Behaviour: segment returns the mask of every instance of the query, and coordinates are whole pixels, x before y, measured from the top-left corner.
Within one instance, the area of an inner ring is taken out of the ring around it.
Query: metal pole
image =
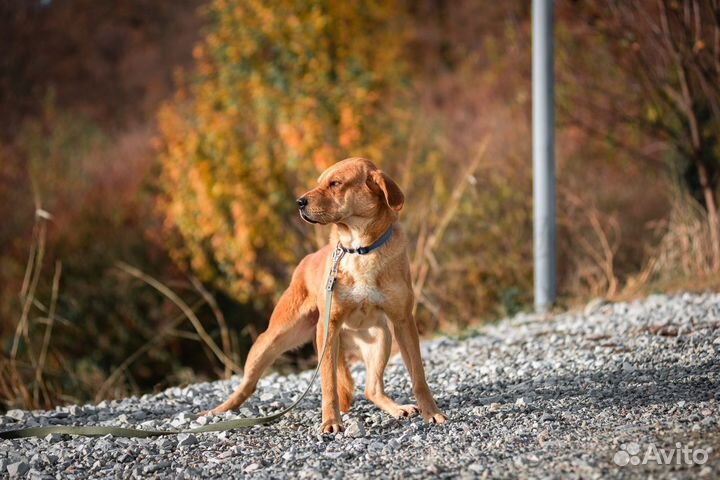
[[[533,0],[532,12],[533,30],[532,85],[533,133],[533,199],[534,221],[534,301],[536,312],[545,312],[556,300],[556,210],[554,146],[554,121],[553,26],[554,0]]]

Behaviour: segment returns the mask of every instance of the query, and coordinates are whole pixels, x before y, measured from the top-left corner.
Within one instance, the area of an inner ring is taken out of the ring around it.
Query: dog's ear
[[[369,179],[378,186],[384,195],[387,205],[393,210],[398,212],[403,208],[404,202],[404,195],[397,184],[387,175],[380,170],[374,170],[369,173]]]

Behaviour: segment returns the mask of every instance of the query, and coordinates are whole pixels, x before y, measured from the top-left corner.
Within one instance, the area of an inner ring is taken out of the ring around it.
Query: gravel
[[[23,478],[285,478],[474,478],[495,477],[646,478],[718,478],[720,474],[720,361],[720,294],[685,294],[677,296],[655,295],[634,303],[593,302],[582,311],[554,316],[520,315],[483,328],[467,338],[427,340],[422,346],[429,382],[441,408],[451,419],[446,425],[427,425],[419,418],[396,420],[379,411],[361,395],[365,371],[357,364],[352,370],[359,386],[353,409],[344,418],[346,432],[333,435],[319,435],[320,401],[318,385],[296,409],[274,424],[223,433],[189,434],[150,439],[93,438],[53,435],[40,439],[0,440],[0,477]],[[71,424],[134,426],[141,428],[184,428],[202,425],[195,414],[223,401],[240,380],[235,376],[230,380],[167,389],[161,393],[90,405],[60,407],[53,411],[10,411],[0,418],[0,430],[29,426]],[[258,391],[236,415],[226,414],[208,421],[271,413],[290,402],[305,387],[311,372],[288,376],[270,375],[261,380]],[[387,393],[401,403],[411,403],[410,380],[400,358],[393,358],[386,371]]]

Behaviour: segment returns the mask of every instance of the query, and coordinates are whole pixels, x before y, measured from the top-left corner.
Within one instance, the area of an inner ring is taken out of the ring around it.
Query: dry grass
[[[664,228],[665,232],[661,242],[648,267],[652,275],[661,276],[677,276],[688,277],[695,276],[701,278],[711,276],[718,272],[713,268],[714,248],[707,211],[703,209],[692,199],[686,196],[682,196],[675,201],[669,218],[665,223]]]
[[[414,315],[420,302],[437,317],[440,318],[440,307],[432,302],[424,292],[425,286],[431,270],[437,275],[441,275],[441,267],[435,255],[435,251],[442,243],[443,237],[450,223],[456,216],[467,185],[470,184],[487,150],[489,143],[489,138],[485,138],[479,144],[475,155],[469,164],[457,180],[450,196],[440,217],[433,223],[431,217],[425,216],[421,224],[415,247],[411,269],[415,299],[413,308]],[[408,175],[403,175],[405,183],[409,183],[407,179]],[[433,195],[432,202],[438,202],[437,198]]]
[[[131,365],[140,359],[150,351],[153,347],[157,347],[162,345],[172,331],[187,319],[183,311],[167,323],[158,333],[127,357],[121,364],[116,367],[98,389],[95,395],[95,401],[98,402],[106,398],[112,397],[116,396],[112,389],[123,377]],[[189,307],[193,312],[203,304],[199,301]]]
[[[661,235],[661,240],[658,245],[651,249],[649,259],[641,272],[629,279],[622,294],[624,298],[641,295],[655,291],[673,292],[686,291],[703,291],[720,289],[720,273],[714,265],[714,250],[708,214],[693,198],[677,189],[673,194],[672,209],[668,218],[656,223],[655,228]]]
[[[565,287],[566,291],[573,292],[573,296],[582,298],[593,297],[614,298],[619,290],[621,281],[618,277],[615,266],[616,256],[622,242],[622,232],[620,224],[616,217],[605,213],[576,193],[562,189],[560,195],[564,211],[558,220],[565,236],[565,258],[569,265]]]
[[[5,399],[20,399],[21,403],[36,408],[43,406],[47,407],[53,405],[53,398],[43,379],[44,368],[54,319],[61,271],[60,263],[57,263],[54,276],[51,301],[39,359],[34,352],[33,342],[30,335],[31,311],[36,300],[36,294],[41,275],[47,240],[47,222],[53,217],[42,208],[39,195],[35,189],[35,219],[27,264],[19,297],[21,309],[8,357],[3,356],[0,368],[0,391]]]
[[[47,221],[53,217],[41,208],[36,209],[36,223],[29,249],[29,256],[19,297],[21,308],[9,354],[0,360],[0,395],[8,404],[28,409],[52,408],[64,398],[64,392],[56,390],[45,381],[48,356],[52,354],[51,345],[53,329],[56,321],[62,266],[61,261],[56,261],[52,279],[49,306],[45,306],[36,296],[46,249]],[[181,313],[169,321],[148,341],[125,359],[103,382],[94,394],[97,402],[112,395],[113,387],[126,375],[129,367],[149,352],[152,348],[161,344],[171,336],[181,334],[175,329],[185,321],[190,321],[197,335],[185,337],[201,342],[212,354],[211,360],[222,364],[226,378],[242,371],[237,362],[237,356],[233,349],[228,327],[223,315],[214,298],[197,279],[192,278],[191,282],[202,298],[191,307],[166,285],[136,268],[123,263],[118,263],[118,269],[152,287],[180,309]],[[195,310],[205,304],[209,306],[215,317],[221,333],[222,347],[218,346],[197,317]],[[66,375],[72,376],[76,372],[66,371]],[[38,345],[40,353],[36,355],[35,350]],[[44,329],[32,328],[44,325]],[[36,317],[32,316],[37,312],[41,315]]]
[[[121,262],[116,267],[132,276],[141,280],[157,290],[180,309],[185,316],[191,323],[203,344],[208,347],[217,358],[224,366],[227,371],[233,371],[240,374],[243,370],[232,359],[232,352],[226,351],[219,347],[208,333],[195,313],[184,301],[167,286],[136,268]],[[221,315],[217,320],[224,326],[224,319]],[[230,347],[229,336],[226,345]],[[226,336],[227,328],[225,325],[224,330]]]

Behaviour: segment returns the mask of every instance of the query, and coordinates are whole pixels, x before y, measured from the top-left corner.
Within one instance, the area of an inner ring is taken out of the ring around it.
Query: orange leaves
[[[284,123],[279,125],[278,132],[282,141],[287,148],[297,151],[300,151],[302,147],[302,138],[299,130],[295,127],[291,125]]]
[[[355,144],[360,138],[360,132],[358,128],[357,121],[358,120],[355,115],[351,106],[346,104],[340,108],[340,126],[339,143],[341,147],[347,150]]]
[[[335,155],[335,151],[329,144],[324,144],[314,150],[312,159],[316,171],[320,172],[326,169],[336,161],[337,161],[337,156]]]
[[[296,218],[293,201],[297,193],[313,184],[319,171],[345,156],[376,153],[374,160],[395,140],[391,109],[383,110],[381,101],[402,78],[402,62],[398,61],[403,37],[387,26],[399,11],[394,2],[383,2],[382,6],[359,1],[327,0],[316,2],[297,2],[289,0],[216,0],[208,7],[210,24],[203,42],[192,51],[197,64],[189,102],[179,100],[160,111],[162,180],[164,188],[163,210],[172,229],[182,236],[182,251],[173,252],[175,258],[242,301],[273,296],[285,283],[286,277],[300,256],[312,248],[308,228]]]

